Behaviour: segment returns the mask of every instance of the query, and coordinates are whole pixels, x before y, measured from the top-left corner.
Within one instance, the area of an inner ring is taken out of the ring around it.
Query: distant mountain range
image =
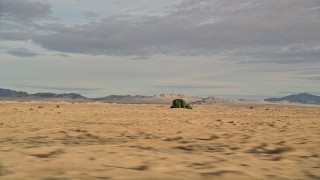
[[[228,100],[221,99],[212,97],[208,98],[204,98],[197,96],[191,96],[191,97],[180,94],[162,94],[150,96],[134,95],[112,95],[104,97],[98,98],[88,98],[76,93],[63,94],[47,93],[43,93],[29,94],[25,92],[12,90],[8,89],[4,89],[0,88],[0,101],[10,101],[14,100],[23,101],[33,101],[31,100],[40,101],[70,101],[91,102],[89,101],[96,102],[116,103],[129,104],[171,104],[174,99],[183,99],[189,103],[198,104],[217,104],[223,102],[228,102]],[[209,99],[215,99],[215,101],[209,101]]]
[[[43,93],[29,94],[25,92],[12,90],[8,89],[4,89],[0,88],[0,99],[3,100],[39,100],[44,99],[49,100],[53,99],[60,100],[87,100],[87,98],[79,94],[74,93],[64,94],[47,93]]]
[[[203,98],[200,100],[194,102],[191,104],[205,105],[212,104],[216,104],[221,103],[219,104],[224,103],[228,103],[231,101],[223,99],[214,97],[206,97],[208,98]]]
[[[295,103],[312,104],[320,104],[320,96],[318,96],[306,93],[302,93],[300,94],[296,94],[287,96],[280,98],[271,98],[265,99],[265,101],[272,102],[279,102],[286,101]]]
[[[175,99],[183,99],[188,102],[194,102],[199,101],[203,99],[202,97],[192,96],[194,97],[189,97],[184,95],[178,94],[159,94],[161,95],[145,96],[137,95],[133,96],[129,95],[111,95],[106,97],[100,98],[94,98],[93,100],[102,102],[115,103],[120,103],[139,104],[170,104]]]
[[[8,89],[4,89],[0,88],[0,97],[6,97],[10,98],[8,97],[17,98],[25,97],[29,96],[29,94],[25,92],[19,91],[20,92]]]
[[[208,97],[204,98],[199,96],[187,96],[180,94],[163,94],[150,96],[134,95],[112,95],[104,97],[98,98],[88,98],[76,93],[61,94],[49,93],[43,93],[29,94],[25,92],[12,90],[8,89],[4,89],[0,88],[0,101],[65,101],[88,102],[101,102],[110,103],[133,104],[171,104],[173,99],[183,99],[187,102],[194,105],[228,105],[243,104],[247,101],[233,101],[219,98],[215,97]],[[271,98],[265,99],[265,102],[288,102],[308,104],[315,104],[320,105],[320,96],[317,96],[305,93],[300,94],[292,95],[281,98]]]

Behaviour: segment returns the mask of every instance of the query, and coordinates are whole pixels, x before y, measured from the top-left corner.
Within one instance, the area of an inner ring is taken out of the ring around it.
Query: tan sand
[[[176,109],[170,109],[165,105],[123,105],[98,103],[28,102],[0,102],[0,180],[19,179],[23,180],[34,179],[52,180],[63,179],[120,179],[140,180],[147,179],[179,179],[183,180],[230,179],[320,179],[320,108],[314,107],[240,107],[196,106],[194,110]]]

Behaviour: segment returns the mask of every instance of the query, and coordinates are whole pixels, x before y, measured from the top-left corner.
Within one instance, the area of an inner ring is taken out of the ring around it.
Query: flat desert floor
[[[125,179],[135,180],[154,179],[172,180],[241,179],[320,179],[320,107],[292,107],[268,106],[251,108],[247,107],[195,106],[193,110],[179,109],[172,109],[165,105],[128,105],[93,103],[37,102],[0,102],[0,180],[19,179],[23,180],[34,179],[52,180],[87,179],[112,179],[116,180]]]

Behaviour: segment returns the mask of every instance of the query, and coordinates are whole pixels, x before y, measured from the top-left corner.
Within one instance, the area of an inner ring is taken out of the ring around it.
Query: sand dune
[[[138,180],[147,179],[199,179],[203,180],[212,179],[320,179],[320,107],[270,106],[252,107],[195,106],[193,110],[177,109],[171,109],[166,105],[126,105],[95,103],[37,102],[0,102],[0,179],[6,180],[17,179],[42,179],[46,180],[67,179],[134,179]]]

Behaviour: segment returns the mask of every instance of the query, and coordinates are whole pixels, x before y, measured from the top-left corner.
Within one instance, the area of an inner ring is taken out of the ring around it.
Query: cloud
[[[33,40],[40,36],[43,33],[48,31],[47,28],[44,32],[44,28],[40,25],[39,21],[47,21],[53,19],[52,14],[51,6],[48,4],[41,1],[40,2],[28,0],[0,0],[0,40],[11,41],[26,41]]]
[[[161,88],[165,88],[180,89],[210,89],[225,88],[237,88],[237,86],[218,86],[202,85],[203,86],[199,85],[195,85],[197,86],[191,85],[162,85],[160,86],[156,86],[154,87]]]
[[[93,21],[86,24],[70,26],[50,22],[36,27],[46,33],[6,32],[1,33],[2,39],[15,40],[24,40],[29,39],[47,49],[61,53],[71,53],[100,55],[150,57],[158,55],[178,56],[205,56],[222,55],[229,60],[255,62],[284,63],[310,63],[319,62],[320,32],[320,12],[311,9],[320,6],[319,0],[279,0],[231,0],[227,1],[209,0],[186,0],[174,7],[169,8],[174,10],[163,16],[131,15],[114,16]],[[21,20],[25,16],[30,19],[50,16],[50,6],[46,4],[20,0],[16,1],[0,1],[7,6],[12,2],[22,5],[28,3],[27,7],[22,14],[15,9],[6,10],[6,14]],[[41,11],[36,5],[45,9]],[[287,48],[296,46],[298,48]]]
[[[0,19],[3,20],[10,20],[24,22],[28,22],[32,20],[39,19],[49,18],[50,17],[52,12],[51,9],[50,5],[42,2],[39,2],[27,0],[0,0]]]
[[[70,56],[66,54],[60,53],[61,54],[57,54],[57,56],[64,57],[70,57]]]
[[[200,79],[199,80],[196,74],[194,77],[190,78],[186,77],[186,79],[182,78],[174,79],[170,79],[168,83],[163,82],[160,84],[155,86],[156,88],[175,89],[227,89],[240,88],[245,84],[240,83],[228,82],[216,82],[204,79],[204,76]],[[199,76],[201,76],[202,75],[197,75]]]
[[[96,13],[88,11],[87,10],[84,14],[85,18],[89,19],[92,18],[97,18],[98,16]]]
[[[293,74],[291,78],[295,80],[306,80],[310,83],[313,83],[317,81],[320,81],[320,72],[318,68],[314,66],[314,67],[307,68],[303,68],[299,67],[299,69]]]
[[[320,81],[320,76],[314,76],[310,77],[304,77],[304,79],[318,81]]]
[[[83,92],[96,91],[101,90],[98,88],[89,88],[73,87],[64,87],[48,86],[39,86],[23,85],[18,85],[18,87],[31,88],[37,89],[50,90],[67,91]]]
[[[309,80],[316,81],[320,81],[320,75],[311,75],[309,76],[296,76],[292,78],[297,79],[304,80],[308,80],[311,81]]]
[[[40,54],[33,52],[25,48],[7,48],[7,51],[5,51],[9,54],[20,57],[32,57],[40,55]]]

